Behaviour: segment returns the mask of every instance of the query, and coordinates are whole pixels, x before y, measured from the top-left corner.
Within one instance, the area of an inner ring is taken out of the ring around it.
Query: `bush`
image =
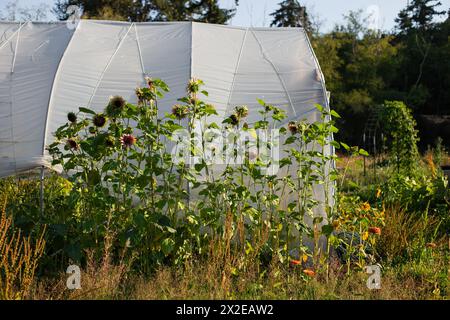
[[[34,283],[35,272],[38,266],[39,260],[44,253],[45,241],[43,238],[45,232],[42,232],[37,241],[33,243],[30,237],[24,237],[19,230],[14,229],[12,226],[13,221],[11,217],[7,217],[3,206],[0,218],[0,300],[6,299],[10,299],[14,300],[27,298]]]
[[[418,138],[417,136],[418,132],[415,128],[417,124],[412,115],[412,111],[402,102],[398,101],[385,101],[381,118],[384,128],[384,132],[388,133],[388,147],[391,161],[393,161],[398,173],[402,172],[410,175],[415,169],[419,160],[419,155],[417,147]]]

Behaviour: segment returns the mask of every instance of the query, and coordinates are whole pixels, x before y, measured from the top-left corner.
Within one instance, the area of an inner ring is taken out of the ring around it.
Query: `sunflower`
[[[296,134],[298,131],[298,127],[296,123],[294,122],[289,122],[288,126],[288,130],[292,133],[290,134],[294,134],[292,135]]]
[[[68,139],[66,143],[66,145],[69,149],[78,150],[79,148],[79,144],[73,139]]]
[[[149,88],[152,89],[154,84],[154,80],[150,77],[145,77],[145,80]]]
[[[371,208],[370,204],[368,202],[364,202],[361,206],[361,210],[365,211],[369,211]]]
[[[124,134],[120,139],[121,143],[124,148],[128,148],[132,146],[136,143],[137,140],[136,139],[133,135],[129,134]]]
[[[199,90],[200,86],[202,83],[202,81],[198,79],[194,78],[192,78],[188,83],[186,89],[189,94],[197,93]]]
[[[67,115],[68,120],[72,123],[75,123],[77,120],[77,115],[73,112],[69,112]]]
[[[104,115],[100,114],[96,114],[93,118],[93,122],[96,127],[103,127],[106,123],[106,117]]]
[[[106,147],[111,148],[109,147],[114,147],[115,143],[114,138],[110,136],[107,136],[104,141]]]
[[[241,106],[236,106],[235,108],[236,114],[239,118],[240,119],[247,117],[249,113],[249,110],[247,106],[243,105]]]
[[[108,105],[106,108],[105,112],[109,117],[114,118],[120,115],[125,107],[126,106],[126,102],[124,98],[120,96],[112,96],[110,100]]]
[[[172,114],[179,120],[186,118],[186,117],[189,113],[189,109],[188,107],[184,105],[177,104],[172,107]]]
[[[142,102],[144,99],[144,92],[142,88],[136,88],[135,91],[135,93],[137,97],[139,102]]]
[[[230,119],[230,123],[234,126],[237,126],[238,125],[240,121],[239,117],[235,114],[232,114],[229,119]]]

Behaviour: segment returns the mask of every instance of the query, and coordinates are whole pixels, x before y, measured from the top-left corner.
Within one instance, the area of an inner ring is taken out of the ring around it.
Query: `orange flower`
[[[301,261],[299,260],[292,260],[291,259],[290,264],[294,266],[296,265],[300,265],[301,263]]]
[[[377,227],[369,227],[368,230],[368,232],[372,234],[381,235],[381,229]]]
[[[362,235],[362,237],[361,237],[363,241],[366,241],[368,239],[369,233],[368,232],[364,232]]]
[[[382,191],[380,188],[378,188],[376,194],[376,198],[380,198]]]
[[[363,211],[367,211],[371,209],[371,207],[369,203],[368,202],[364,202],[361,207],[361,208]]]
[[[433,249],[437,247],[437,244],[435,243],[430,242],[432,243],[428,243],[427,242],[426,247]]]
[[[335,231],[336,230],[339,228],[340,224],[338,220],[336,220],[332,222],[332,225]]]
[[[303,269],[303,273],[308,276],[310,277],[314,277],[316,274],[313,270],[309,269],[305,269],[304,271]]]

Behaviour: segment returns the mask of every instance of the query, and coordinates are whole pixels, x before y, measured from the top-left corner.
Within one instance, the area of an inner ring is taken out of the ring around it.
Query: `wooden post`
[[[366,157],[367,156],[363,155],[363,174],[365,178],[366,175]],[[363,137],[363,145],[365,149],[365,145],[366,137],[364,132]]]
[[[43,217],[44,213],[44,166],[42,166],[40,170],[40,202],[41,218]]]

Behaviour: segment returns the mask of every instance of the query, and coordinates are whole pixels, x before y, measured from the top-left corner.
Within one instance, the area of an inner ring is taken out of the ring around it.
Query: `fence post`
[[[41,217],[43,217],[44,211],[44,166],[41,166],[40,173],[40,203]]]

